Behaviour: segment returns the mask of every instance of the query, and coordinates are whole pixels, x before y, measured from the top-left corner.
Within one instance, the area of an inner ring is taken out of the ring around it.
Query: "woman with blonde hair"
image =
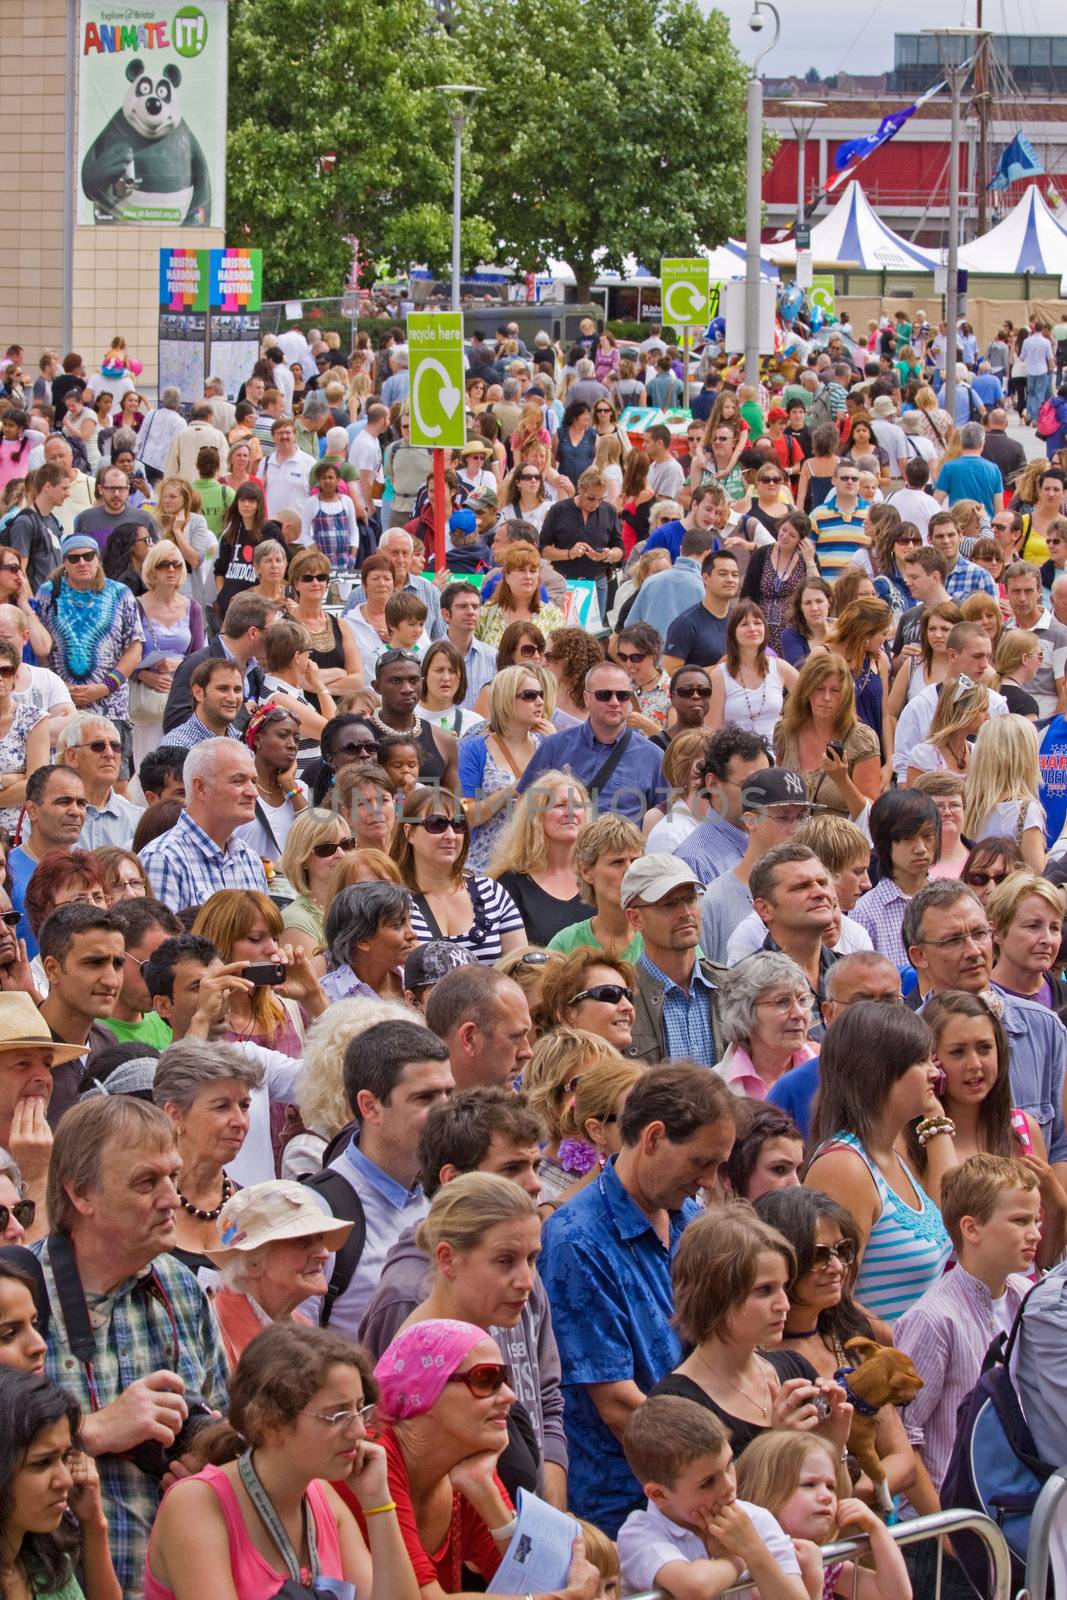
[[[910,753],[906,782],[910,785],[920,773],[945,771],[962,775],[967,772],[969,757],[968,740],[974,738],[989,716],[989,691],[984,685],[972,683],[970,679],[957,677],[946,680],[941,689],[932,721],[925,739],[914,745]]]
[[[211,941],[224,963],[241,962],[254,964],[281,962],[287,970],[283,985],[256,984],[250,991],[235,985],[230,994],[227,1031],[221,1037],[237,1042],[251,1042],[296,1058],[301,1057],[304,1027],[298,1001],[310,1015],[320,1015],[328,1003],[305,951],[281,943],[284,931],[281,913],[274,901],[260,891],[222,890],[212,894],[198,912],[191,931]]]
[[[545,974],[549,967],[563,959],[561,952],[544,949],[540,944],[528,943],[512,950],[494,962],[494,969],[513,979],[523,991],[532,1019],[538,1011]],[[537,1025],[534,1021],[527,1036],[533,1044],[540,1035]]]
[[[395,861],[384,849],[363,846],[346,853],[333,868],[326,892],[327,908],[335,896],[344,888],[354,884],[373,882],[401,883],[400,871]]]
[[[880,795],[882,786],[880,749],[876,733],[856,715],[854,681],[842,656],[822,651],[805,659],[773,734],[776,765],[800,772],[806,781],[809,800],[844,816],[856,817]]]
[[[643,937],[630,926],[621,904],[621,881],[628,867],[646,852],[642,835],[632,822],[612,812],[608,812],[584,824],[580,830],[575,844],[575,864],[582,895],[592,908],[593,915],[565,929],[550,941],[549,948],[567,953],[585,945],[615,953],[630,963],[638,960],[643,950]]]
[[[606,486],[606,501],[618,511],[622,498],[624,453],[622,443],[617,431],[613,431],[600,434],[596,442],[593,465],[600,471]]]
[[[542,1185],[538,1204],[551,1204],[572,1188],[576,1180],[591,1170],[596,1163],[595,1150],[579,1135],[571,1139],[569,1151],[561,1151],[563,1115],[585,1075],[601,1067],[626,1068],[627,1064],[614,1046],[599,1035],[577,1026],[556,1024],[540,1035],[531,1058],[523,1066],[522,1089],[530,1108],[542,1116],[549,1134],[543,1145],[539,1174]]]
[[[566,1095],[559,1119],[560,1142],[559,1159],[565,1170],[584,1174],[564,1191],[561,1200],[567,1200],[595,1179],[611,1157],[622,1149],[618,1123],[627,1095],[646,1070],[645,1063],[627,1060],[613,1054],[594,1061],[571,1079],[573,1086]]]
[[[145,640],[143,660],[150,664],[137,667],[130,684],[130,715],[133,726],[133,763],[135,771],[144,757],[163,744],[162,717],[174,674],[184,659],[205,647],[205,616],[200,603],[181,592],[188,570],[181,548],[167,537],[150,547],[144,559],[141,575],[146,590],[137,600]]]
[[[642,831],[647,835],[647,849],[651,852],[673,853],[708,815],[711,804],[705,789],[704,763],[711,734],[701,727],[676,734],[669,742],[661,764],[662,777],[668,796],[666,807],[651,808],[643,818]],[[676,676],[693,669],[681,668]]]
[[[827,639],[827,648],[844,660],[853,676],[857,717],[878,735],[882,750],[887,757],[892,749],[889,703],[889,665],[884,646],[893,631],[893,613],[888,603],[874,598],[864,598],[853,601],[840,612]]]
[[[986,593],[980,591],[966,597],[960,605],[961,620],[969,622],[976,621],[983,627],[990,639],[995,657],[998,646],[1004,630],[1005,617],[1002,608],[994,598]]]
[[[919,431],[935,445],[939,456],[943,456],[948,446],[954,426],[953,420],[947,411],[938,406],[936,395],[932,387],[923,383],[916,392],[914,399],[914,405],[920,416],[920,426]]]
[[[329,904],[329,884],[338,860],[356,847],[352,828],[343,813],[309,807],[295,818],[286,839],[281,858],[281,871],[296,895],[282,911],[283,935],[293,947],[303,949],[318,977],[325,973],[323,920]]]
[[[218,549],[218,540],[203,515],[200,497],[188,482],[178,477],[168,477],[159,484],[156,496],[157,503],[153,513],[161,540],[169,540],[178,546],[187,570],[182,585],[182,592],[205,609],[214,601],[214,559]]]
[[[545,717],[546,684],[539,669],[514,665],[499,673],[490,686],[488,732],[465,740],[459,746],[459,778],[465,800],[464,811],[473,830],[470,843],[471,865],[486,868],[507,821],[507,809],[517,794],[517,785],[543,741],[546,726]]]
[[[1024,629],[1013,629],[1004,633],[997,646],[994,658],[996,678],[995,687],[1007,701],[1009,711],[1035,723],[1039,714],[1039,707],[1035,698],[1026,691],[1026,686],[1040,669],[1042,662],[1040,641],[1036,635]]]
[[[970,760],[963,828],[964,835],[976,842],[990,836],[1013,838],[1018,843],[1027,864],[1033,872],[1042,873],[1046,862],[1045,815],[1037,797],[1040,791],[1039,741],[1033,725],[1021,718],[1007,715],[991,718],[979,732]]]
[[[1062,1016],[1067,1003],[1067,984],[1059,970],[1064,917],[1066,910],[1064,889],[1035,874],[1018,870],[991,891],[986,908],[997,952],[992,979],[1007,992],[1045,1006]]]
[[[490,875],[500,882],[519,909],[529,939],[536,944],[546,945],[553,936],[581,920],[588,908],[581,894],[575,866],[575,845],[582,826],[594,816],[588,794],[579,781],[556,769],[539,774],[498,834],[489,864]]]
[[[980,502],[969,499],[961,499],[950,506],[950,512],[961,538],[978,538],[982,536],[984,528],[983,517],[984,508]]]
[[[540,600],[540,558],[536,549],[522,542],[507,546],[501,561],[502,579],[488,602],[482,609],[475,637],[490,647],[497,645],[506,627],[517,621],[535,621],[546,637],[566,625],[563,613],[553,603]]]

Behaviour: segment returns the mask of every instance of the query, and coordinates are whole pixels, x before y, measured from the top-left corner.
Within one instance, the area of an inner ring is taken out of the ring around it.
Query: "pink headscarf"
[[[489,1337],[485,1330],[468,1323],[449,1319],[436,1319],[415,1324],[397,1336],[383,1353],[373,1372],[380,1389],[379,1404],[384,1417],[395,1421],[426,1414],[441,1395],[448,1379],[458,1368],[472,1348]]]

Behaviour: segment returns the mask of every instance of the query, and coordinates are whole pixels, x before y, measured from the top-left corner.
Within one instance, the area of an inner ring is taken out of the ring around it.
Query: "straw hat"
[[[205,1251],[215,1262],[222,1263],[267,1243],[321,1235],[329,1252],[339,1251],[355,1224],[337,1218],[324,1211],[306,1186],[290,1180],[269,1180],[238,1191],[226,1202],[219,1216],[220,1247]]]
[[[0,1052],[30,1048],[44,1048],[53,1052],[53,1065],[59,1065],[80,1059],[86,1054],[86,1047],[55,1043],[49,1028],[29,995],[20,991],[0,993]]]

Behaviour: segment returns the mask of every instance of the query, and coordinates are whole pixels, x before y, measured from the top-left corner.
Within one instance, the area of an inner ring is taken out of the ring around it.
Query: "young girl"
[[[834,1542],[847,1529],[857,1529],[869,1539],[873,1570],[852,1561],[834,1562],[822,1570],[816,1551],[796,1550],[809,1595],[829,1600],[836,1595],[852,1600],[911,1600],[912,1590],[902,1554],[876,1512],[851,1495],[847,1472],[831,1443],[814,1435],[772,1430],[753,1440],[737,1461],[737,1497],[767,1509],[791,1538],[818,1546]]]
[[[380,740],[380,756],[381,764],[399,796],[410,795],[418,785],[420,753],[419,747],[413,739],[399,735],[387,736]]]

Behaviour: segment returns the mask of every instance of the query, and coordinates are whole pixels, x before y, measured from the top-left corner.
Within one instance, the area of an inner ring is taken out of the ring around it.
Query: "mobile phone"
[[[840,759],[844,759],[845,751],[843,742],[834,740],[828,742],[826,748],[828,752],[833,752]]]
[[[264,962],[246,965],[243,969],[242,975],[246,980],[257,986],[276,986],[284,983],[286,975],[286,965],[281,962]]]

